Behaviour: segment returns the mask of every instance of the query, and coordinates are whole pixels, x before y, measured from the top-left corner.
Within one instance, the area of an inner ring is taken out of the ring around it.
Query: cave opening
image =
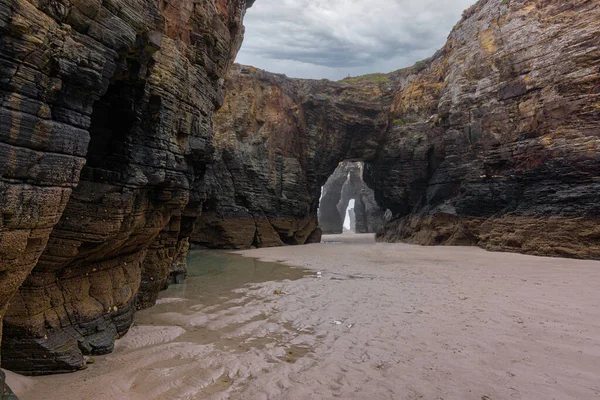
[[[90,180],[119,180],[118,173],[127,162],[128,137],[138,117],[135,109],[135,105],[143,94],[140,87],[124,81],[117,81],[110,85],[106,93],[95,103],[91,117],[90,134],[90,142],[86,159],[86,164],[82,173],[82,178]]]
[[[364,166],[363,162],[344,161],[340,163],[322,188],[318,212],[318,222],[323,234],[341,234],[345,232],[362,233],[376,233],[381,227],[384,213],[375,200],[375,195],[372,189],[368,186],[363,178]]]

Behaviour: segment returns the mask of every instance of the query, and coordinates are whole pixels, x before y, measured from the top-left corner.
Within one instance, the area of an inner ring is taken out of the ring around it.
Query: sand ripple
[[[306,276],[260,262],[216,276],[198,270],[183,286],[170,288],[156,307],[141,312],[131,333],[119,341],[115,353],[99,358],[88,370],[68,375],[32,378],[19,388],[21,400],[68,399],[384,399],[600,399],[600,262],[533,257],[502,253],[488,253],[476,248],[427,248],[397,244],[376,244],[362,236],[337,238],[345,243],[253,250],[243,254],[300,265],[313,270]]]

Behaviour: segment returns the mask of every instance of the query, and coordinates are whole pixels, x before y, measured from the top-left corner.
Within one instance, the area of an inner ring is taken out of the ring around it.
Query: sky
[[[343,227],[347,230],[351,230],[351,227],[349,210],[354,208],[355,204],[355,199],[351,199],[346,210],[345,221],[344,219]]]
[[[284,73],[290,77],[339,80],[345,77],[377,72],[388,72],[411,65],[432,55],[443,46],[452,28],[459,20],[463,10],[469,7],[476,0],[257,0],[247,12],[245,19],[246,35],[236,62],[278,73]]]

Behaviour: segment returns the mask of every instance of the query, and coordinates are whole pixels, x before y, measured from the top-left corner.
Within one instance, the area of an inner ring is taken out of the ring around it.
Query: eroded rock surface
[[[387,140],[370,171],[379,201],[394,212],[396,218],[386,226],[378,239],[392,241],[399,240],[422,244],[478,244],[488,249],[585,258],[600,258],[600,83],[600,5],[595,1],[480,1],[465,13],[463,19],[452,32],[446,45],[425,70],[403,82],[397,92],[392,110],[393,118]]]
[[[346,213],[347,206],[341,210],[338,207],[342,200],[342,192],[349,179],[349,175],[354,163],[345,162],[341,162],[322,188],[322,192],[319,204],[318,215],[319,224],[324,234],[341,234],[343,231],[343,225]]]
[[[353,209],[350,214],[351,230],[357,233],[373,233],[378,231],[382,224],[383,213],[375,200],[373,191],[367,186],[363,179],[363,162],[349,162],[345,161],[339,165],[323,187],[318,213],[319,225],[324,234],[339,234],[343,232],[343,225],[350,200],[355,200]]]
[[[262,232],[275,230],[276,234],[265,234],[267,244],[300,243],[314,220],[320,186],[341,160],[365,161],[365,177],[382,209],[389,209],[392,217],[377,236],[379,240],[429,244],[476,244],[491,250],[517,251],[532,254],[600,259],[600,136],[600,6],[593,0],[558,1],[482,0],[465,12],[443,48],[430,59],[391,74],[377,74],[334,82],[291,79],[246,67],[238,67],[229,79],[226,105],[218,116],[217,129],[223,156],[215,165],[213,184],[207,185],[207,196],[214,201],[207,210],[205,228],[194,235],[194,241],[221,246],[241,247],[261,244]],[[283,199],[293,207],[269,206]],[[272,223],[285,218],[283,226]],[[265,221],[265,230],[257,221]]]
[[[179,262],[199,206],[189,202],[189,191],[194,181],[202,177],[212,151],[212,113],[223,102],[222,81],[240,45],[243,33],[242,19],[247,5],[245,0],[150,2],[131,0],[105,2],[86,0],[73,2],[51,1],[1,0],[0,5],[0,88],[2,96],[0,127],[0,260],[0,318],[4,315],[9,300],[22,283],[3,320],[2,367],[29,374],[72,371],[83,366],[83,354],[102,354],[112,350],[114,339],[128,331],[135,308],[151,305],[158,291],[164,287],[172,265]]]
[[[193,242],[211,247],[232,248],[279,246],[285,244],[301,244],[320,241],[321,232],[318,226],[317,211],[321,189],[340,161],[350,159],[372,160],[376,155],[378,147],[384,137],[388,121],[387,113],[393,100],[393,87],[388,81],[351,83],[295,79],[236,64],[226,82],[226,100],[215,121],[215,162],[209,166],[203,184],[194,188],[193,196],[206,199],[203,212],[192,238]]]
[[[359,191],[355,196],[355,203],[353,211],[355,216],[355,223],[353,231],[360,234],[367,233],[377,233],[383,225],[383,221],[385,212],[381,208],[377,202],[373,191],[370,187],[362,186]]]

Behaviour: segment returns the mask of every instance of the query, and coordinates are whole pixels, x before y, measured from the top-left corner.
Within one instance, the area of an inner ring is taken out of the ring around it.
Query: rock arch
[[[446,244],[478,245],[490,250],[504,250],[535,254],[600,259],[598,181],[588,178],[600,175],[597,102],[598,98],[598,9],[588,1],[576,1],[569,10],[548,2],[531,9],[525,1],[498,2],[482,0],[471,7],[451,33],[445,46],[429,59],[389,74],[373,74],[335,82],[293,79],[238,65],[228,79],[226,106],[217,116],[215,170],[232,182],[228,188],[234,196],[220,196],[224,186],[208,185],[204,188],[213,202],[204,208],[205,227],[226,232],[224,226],[230,219],[226,210],[234,209],[247,215],[244,225],[255,241],[226,240],[218,244],[235,247],[306,242],[317,238],[316,218],[319,190],[341,160],[365,161],[365,180],[374,191],[377,203],[392,214],[376,238],[387,241],[403,241],[427,245]],[[569,16],[584,12],[588,16],[586,28],[575,28],[554,16]],[[203,228],[192,235],[195,242],[211,245],[214,241]],[[294,177],[284,165],[298,165],[303,171]],[[298,202],[288,203],[285,199],[293,192]],[[229,160],[244,160],[228,170]],[[522,28],[530,32],[523,47]],[[539,24],[542,19],[553,27]]]
[[[343,226],[350,200],[354,200],[354,207],[350,212],[351,230],[357,233],[376,233],[382,225],[383,212],[374,199],[374,193],[365,183],[363,179],[364,164],[360,162],[341,162],[323,187],[318,213],[319,227],[324,234],[339,234],[343,232]]]
[[[389,108],[393,100],[393,84],[389,81],[352,83],[292,79],[246,66],[235,65],[226,83],[227,96],[222,110],[216,115],[214,140],[216,151],[215,161],[208,168],[204,185],[197,189],[208,199],[191,240],[204,246],[239,248],[253,246],[276,246],[286,244],[302,244],[320,240],[317,213],[322,187],[343,160],[374,160],[388,130]]]

